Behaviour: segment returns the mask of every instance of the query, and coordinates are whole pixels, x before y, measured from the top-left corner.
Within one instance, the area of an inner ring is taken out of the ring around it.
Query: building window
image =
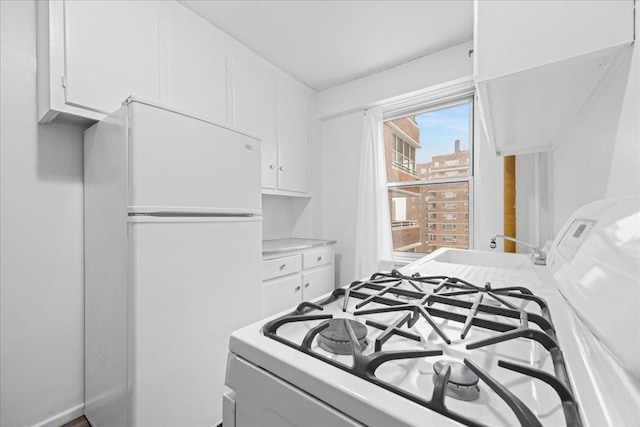
[[[446,108],[427,111],[385,121],[383,127],[391,217],[391,224],[394,250],[400,252],[429,253],[443,246],[468,247],[464,237],[468,238],[469,210],[469,192],[473,177],[472,169],[473,139],[470,125],[473,100],[469,98]]]
[[[414,146],[399,136],[395,134],[393,135],[394,141],[392,156],[393,165],[410,174],[417,177],[416,171],[415,148]]]

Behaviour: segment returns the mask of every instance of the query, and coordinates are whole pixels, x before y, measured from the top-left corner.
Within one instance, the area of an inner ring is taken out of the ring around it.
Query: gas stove
[[[618,333],[586,308],[585,296],[579,297],[576,290],[586,282],[557,281],[572,263],[586,258],[580,248],[589,248],[588,235],[601,237],[609,222],[596,215],[601,224],[580,228],[585,215],[600,208],[582,211],[563,229],[551,248],[548,267],[531,265],[526,256],[514,254],[507,268],[441,261],[454,258],[452,250],[441,250],[396,271],[376,273],[314,301],[303,302],[299,306],[235,332],[231,337],[227,384],[231,389],[225,396],[225,425],[456,425],[525,426],[640,425],[640,395],[633,365],[637,341],[617,349]],[[637,332],[638,287],[617,306],[621,316],[633,325],[620,328],[626,334]],[[627,289],[639,277],[630,271],[631,282],[622,280],[618,285]],[[591,293],[602,284],[588,272]],[[605,312],[611,297],[595,296]],[[468,251],[464,257],[473,257],[475,251]]]
[[[522,286],[493,287],[489,282],[480,287],[459,278],[443,276],[422,276],[418,273],[407,276],[395,270],[389,273],[376,273],[367,280],[354,282],[346,288],[336,290],[327,298],[316,303],[303,302],[293,311],[266,323],[263,330],[265,336],[376,385],[451,419],[470,426],[489,425],[515,425],[540,426],[542,421],[551,425],[582,425],[546,301]]]

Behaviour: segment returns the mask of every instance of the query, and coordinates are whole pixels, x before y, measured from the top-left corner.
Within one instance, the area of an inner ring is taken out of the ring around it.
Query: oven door
[[[232,389],[223,395],[223,427],[262,426],[276,426],[280,427],[297,426],[333,426],[338,427],[349,426],[365,426],[305,392],[283,381],[277,377],[230,352],[228,362],[226,384]]]

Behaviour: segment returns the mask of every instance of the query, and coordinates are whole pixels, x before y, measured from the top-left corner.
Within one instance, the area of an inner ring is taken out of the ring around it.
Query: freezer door
[[[128,140],[129,166],[129,212],[229,212],[261,214],[261,198],[260,145],[259,141],[240,132],[190,116],[140,102],[134,101],[129,104],[129,136]]]
[[[131,258],[131,298],[130,327],[131,339],[130,370],[132,426],[216,426],[222,418],[222,401],[229,335],[232,331],[259,319],[261,293],[261,221],[254,219],[159,219],[140,218],[129,223],[129,239]]]

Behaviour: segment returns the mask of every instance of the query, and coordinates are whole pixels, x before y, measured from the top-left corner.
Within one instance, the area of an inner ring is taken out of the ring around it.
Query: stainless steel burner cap
[[[479,377],[464,364],[456,361],[446,360],[441,360],[434,363],[433,368],[436,374],[433,378],[435,383],[437,378],[444,370],[446,366],[450,366],[451,369],[445,391],[446,395],[459,400],[470,401],[478,399],[479,395],[479,386],[478,388]]]
[[[318,345],[326,351],[336,354],[352,354],[352,348],[348,333],[344,324],[344,319],[338,318],[325,321],[330,325],[318,334]],[[368,331],[365,325],[357,321],[349,319],[349,323],[357,339],[361,349],[366,348],[366,343],[365,339]]]

